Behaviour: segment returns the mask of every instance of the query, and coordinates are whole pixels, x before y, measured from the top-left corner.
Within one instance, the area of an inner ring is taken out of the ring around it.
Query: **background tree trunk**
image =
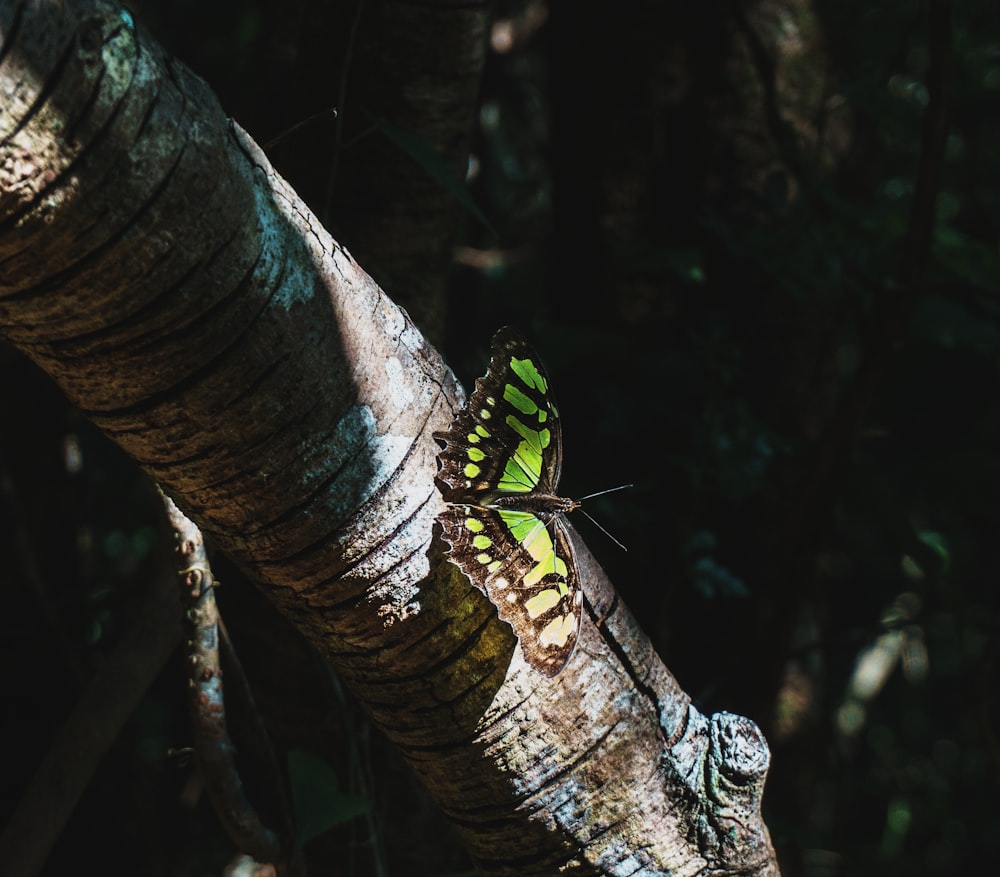
[[[526,668],[490,604],[441,555],[431,531],[442,502],[433,484],[437,449],[430,433],[447,426],[463,396],[452,375],[409,321],[321,226],[246,134],[223,114],[203,83],[158,49],[125,11],[109,3],[1,3],[0,8],[0,267],[0,331],[54,378],[70,399],[141,465],[328,658],[457,827],[483,872],[496,874],[607,873],[777,873],[773,852],[758,810],[769,753],[753,722],[727,714],[702,717],[666,670],[581,543],[582,577],[590,605],[577,654],[564,674],[547,681]]]

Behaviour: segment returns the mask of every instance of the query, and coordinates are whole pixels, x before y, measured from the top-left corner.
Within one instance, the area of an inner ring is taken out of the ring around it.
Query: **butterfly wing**
[[[478,588],[484,591],[496,607],[500,618],[513,627],[526,661],[536,670],[551,678],[561,671],[572,653],[579,632],[582,608],[582,596],[572,544],[561,516],[556,515],[548,522],[531,512],[508,509],[499,510],[471,504],[454,504],[439,515],[443,537],[450,547],[450,557]]]
[[[490,366],[485,376],[479,379],[465,409],[458,414],[450,428],[434,435],[445,446],[438,457],[441,466],[438,476],[445,498],[452,502],[473,502],[484,504],[499,494],[555,493],[562,467],[561,431],[558,414],[544,369],[537,355],[516,329],[504,328],[494,336]]]

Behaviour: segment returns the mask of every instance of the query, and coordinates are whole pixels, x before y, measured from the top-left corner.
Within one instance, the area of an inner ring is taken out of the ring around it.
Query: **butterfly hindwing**
[[[538,671],[552,677],[562,669],[574,648],[580,626],[582,596],[573,549],[562,515],[578,504],[555,495],[562,466],[561,433],[558,414],[544,369],[530,345],[514,330],[506,328],[494,336],[490,366],[448,431],[434,435],[441,442],[439,482],[448,506],[439,516],[443,537],[450,548],[450,559],[493,601],[500,617],[514,628],[526,660]]]
[[[528,663],[546,676],[554,676],[563,668],[573,650],[579,630],[582,607],[582,593],[577,579],[575,559],[569,537],[561,520],[556,516],[549,525],[531,512],[493,509],[475,505],[454,504],[439,515],[444,540],[451,546],[451,558],[475,585],[485,592],[497,609],[499,617],[512,626]]]

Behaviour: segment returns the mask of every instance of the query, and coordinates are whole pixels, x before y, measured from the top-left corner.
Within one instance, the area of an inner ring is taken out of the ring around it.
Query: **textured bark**
[[[726,713],[706,718],[691,706],[581,542],[578,547],[589,605],[577,652],[564,673],[549,681],[527,668],[491,605],[441,554],[432,526],[442,503],[433,483],[438,449],[430,434],[447,426],[463,397],[450,372],[403,314],[321,227],[244,132],[224,117],[203,82],[160,51],[121,8],[99,0],[54,3],[1,1],[0,16],[0,331],[52,375],[68,395],[147,470],[212,540],[252,574],[271,599],[327,656],[459,829],[483,871],[492,874],[775,874],[778,868],[758,809],[769,753],[753,722]]]

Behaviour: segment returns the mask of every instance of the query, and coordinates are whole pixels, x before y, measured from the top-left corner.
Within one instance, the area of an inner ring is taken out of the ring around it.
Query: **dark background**
[[[444,324],[430,328],[466,387],[485,370],[491,333],[509,323],[525,330],[548,365],[564,422],[564,493],[573,497],[631,481],[635,488],[588,502],[587,510],[629,548],[626,554],[584,520],[575,522],[699,710],[742,712],[761,724],[773,749],[765,812],[786,875],[981,874],[1000,858],[998,620],[1000,468],[1000,10],[995,3],[833,2],[509,3],[496,5],[500,43],[488,60],[467,186],[492,229],[463,208]],[[5,346],[0,349],[0,545],[5,565],[0,667],[15,739],[2,804],[7,813],[76,695],[127,626],[135,595],[153,574],[162,534],[148,483],[25,360]],[[137,19],[215,88],[223,105],[260,143],[341,99],[344,124],[359,124],[340,54],[322,46],[317,20],[341,34],[376,5],[230,1],[132,5]],[[114,836],[122,854],[106,873],[210,873],[227,850],[202,803],[185,804],[190,767],[165,751],[188,744],[180,668],[171,665],[149,694],[92,784],[47,873],[59,874]],[[374,799],[378,818],[335,835],[347,873],[379,873],[373,849],[387,846],[388,874],[454,874],[469,867],[440,828],[425,829],[431,808],[414,795],[403,770],[369,733],[350,701],[337,702],[338,727],[348,735],[337,770],[343,787]],[[351,215],[330,199],[314,157],[352,148],[351,129],[335,134],[332,117],[319,117],[267,148],[276,165],[352,251]],[[940,151],[923,134],[929,113],[949,126]],[[176,831],[190,852],[171,861]],[[404,287],[386,289],[415,312]],[[364,267],[380,278],[377,254]]]

